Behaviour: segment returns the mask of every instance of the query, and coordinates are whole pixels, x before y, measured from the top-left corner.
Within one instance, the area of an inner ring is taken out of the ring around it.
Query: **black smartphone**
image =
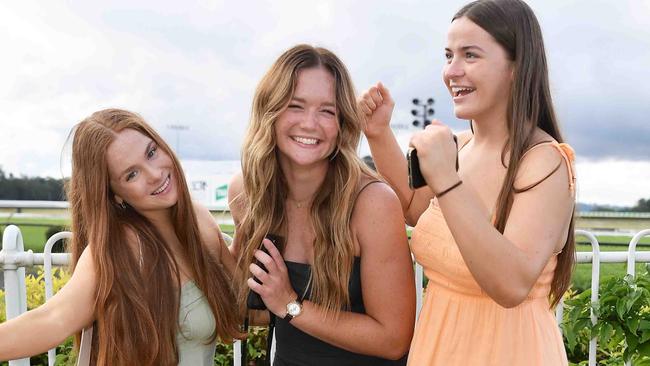
[[[253,310],[266,310],[266,306],[262,300],[260,295],[249,289],[249,293],[247,299],[247,308]],[[278,250],[281,250],[281,246],[284,239],[280,236],[272,234],[267,234],[266,238],[270,240]],[[258,260],[256,258],[255,263],[257,265],[265,271],[267,270],[265,266]],[[269,253],[266,247],[262,243],[259,249],[263,251],[267,254]],[[261,283],[256,277],[253,277],[256,282]]]
[[[428,184],[422,174],[420,169],[419,160],[417,155],[417,151],[415,148],[411,148],[407,151],[406,158],[407,158],[408,172],[409,186],[412,190],[420,188]],[[458,146],[457,139],[456,135],[452,135],[454,142],[456,146],[456,150],[458,150]],[[456,155],[456,162],[455,166],[457,172],[459,168],[458,156],[458,152]]]

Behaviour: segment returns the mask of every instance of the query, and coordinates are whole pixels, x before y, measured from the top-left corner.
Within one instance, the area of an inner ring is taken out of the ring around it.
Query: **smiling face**
[[[284,166],[291,164],[299,166],[312,166],[328,163],[328,157],[335,150],[339,126],[335,90],[335,81],[331,73],[320,67],[303,69],[298,72],[295,90],[287,106],[279,116],[275,124],[275,137],[279,155],[280,163]]]
[[[173,206],[178,201],[177,186],[174,169],[171,157],[161,149],[157,145],[151,138],[133,129],[127,128],[117,133],[107,150],[106,157],[110,179],[110,185],[118,203],[125,201],[137,211],[146,216],[147,212],[165,210]]]
[[[513,75],[513,67],[507,53],[490,34],[466,17],[462,17],[453,21],[449,29],[447,44],[445,51],[447,62],[443,69],[443,80],[453,98],[455,117],[470,120],[476,120],[496,115],[505,117],[510,94]]]

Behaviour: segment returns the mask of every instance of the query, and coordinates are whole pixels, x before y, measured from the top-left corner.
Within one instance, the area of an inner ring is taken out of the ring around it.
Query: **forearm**
[[[60,322],[55,319],[45,311],[41,307],[23,314],[0,325],[0,360],[9,360],[22,358],[42,353],[62,343],[70,334],[64,334]]]
[[[531,260],[526,253],[515,245],[496,229],[490,222],[489,212],[480,203],[480,199],[472,189],[465,184],[460,186],[441,197],[438,201],[445,219],[467,266],[475,279],[484,291],[498,303],[506,307],[515,306],[525,298],[536,279]]]
[[[366,314],[355,313],[346,311],[342,311],[337,318],[324,314],[320,306],[310,301],[303,301],[303,314],[290,321],[292,325],[304,332],[323,341],[352,352],[390,359],[396,359],[402,357],[406,352],[410,343],[412,331],[392,328]]]
[[[410,188],[408,182],[408,168],[404,153],[400,148],[396,139],[390,128],[386,128],[384,132],[376,136],[367,136],[374,163],[380,175],[386,180],[396,193],[400,201],[403,211],[407,211],[413,192]]]

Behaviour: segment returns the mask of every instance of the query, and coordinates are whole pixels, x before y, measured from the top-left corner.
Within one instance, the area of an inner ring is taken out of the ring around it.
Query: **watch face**
[[[295,302],[293,302],[287,305],[287,311],[290,315],[295,316],[296,316],[301,313],[301,308],[299,304]]]

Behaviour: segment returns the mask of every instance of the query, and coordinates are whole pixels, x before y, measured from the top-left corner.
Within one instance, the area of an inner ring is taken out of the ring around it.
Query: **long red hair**
[[[215,317],[216,327],[214,336],[228,343],[239,334],[239,321],[235,297],[229,276],[220,262],[202,243],[187,185],[179,162],[163,139],[138,114],[118,109],[107,109],[95,113],[78,124],[73,131],[72,152],[72,174],[67,187],[67,193],[70,204],[73,238],[71,242],[72,264],[73,270],[83,250],[90,244],[98,280],[95,307],[97,337],[93,343],[93,357],[98,365],[176,365],[178,361],[176,342],[180,296],[180,278],[178,265],[167,242],[146,218],[130,207],[123,209],[118,206],[110,187],[106,151],[118,132],[128,128],[136,130],[149,137],[172,159],[178,186],[178,202],[170,209],[176,237],[183,243],[182,252],[196,285],[203,291]],[[139,245],[140,250],[133,251],[133,244]],[[138,243],[134,243],[131,233],[135,234]]]

